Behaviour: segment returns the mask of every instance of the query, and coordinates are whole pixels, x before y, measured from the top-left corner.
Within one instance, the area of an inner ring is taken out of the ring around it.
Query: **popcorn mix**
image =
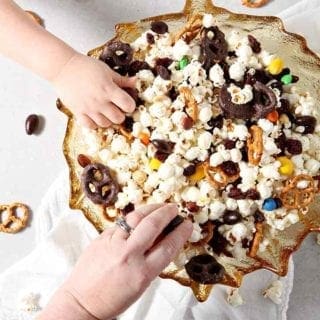
[[[100,58],[118,73],[137,76],[136,92],[129,92],[137,101],[137,108],[133,115],[126,115],[126,120],[121,126],[104,130],[106,144],[98,145],[92,133],[84,128],[90,156],[100,163],[92,163],[85,167],[82,182],[85,193],[94,203],[104,205],[114,215],[114,207],[121,213],[127,213],[139,205],[149,203],[178,202],[181,216],[191,220],[195,228],[189,242],[203,246],[206,253],[186,259],[186,271],[191,278],[205,284],[218,282],[224,274],[224,268],[215,260],[222,255],[239,258],[249,255],[255,257],[259,250],[264,251],[269,244],[263,236],[264,225],[274,234],[299,221],[299,213],[305,214],[308,206],[313,199],[319,179],[320,159],[320,127],[317,123],[316,102],[309,93],[301,91],[296,84],[299,79],[290,69],[285,67],[285,61],[263,49],[259,41],[252,34],[246,35],[237,30],[224,32],[217,26],[213,15],[204,14],[203,21],[190,19],[196,33],[187,27],[179,33],[179,37],[171,33],[166,23],[158,21],[151,24],[151,28],[130,44],[114,41],[106,47]],[[233,290],[229,299],[232,304],[241,305],[242,300],[237,291]],[[280,287],[275,285],[264,293],[268,296],[277,295]]]

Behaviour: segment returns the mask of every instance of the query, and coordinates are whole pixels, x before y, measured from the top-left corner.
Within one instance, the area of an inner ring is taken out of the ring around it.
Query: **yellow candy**
[[[189,177],[190,180],[195,183],[201,180],[205,177],[204,169],[202,165],[198,165],[196,168],[196,170],[194,174]]]
[[[289,176],[293,174],[294,170],[294,165],[292,161],[289,158],[285,157],[280,157],[276,159],[281,163],[281,166],[279,168],[279,173],[283,175]]]
[[[162,162],[155,158],[152,158],[149,163],[150,168],[153,170],[158,170],[162,163]]]
[[[282,59],[278,58],[276,58],[272,60],[267,68],[271,75],[276,75],[280,74],[284,67],[284,63]]]

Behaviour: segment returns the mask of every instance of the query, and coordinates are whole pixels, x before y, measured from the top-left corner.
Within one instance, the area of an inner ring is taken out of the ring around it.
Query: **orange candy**
[[[266,120],[267,119],[271,122],[276,123],[278,121],[279,117],[279,115],[277,111],[275,109],[274,111],[270,113],[266,116]]]
[[[145,133],[141,133],[139,136],[140,141],[145,145],[147,146],[150,142],[150,137],[149,135]]]

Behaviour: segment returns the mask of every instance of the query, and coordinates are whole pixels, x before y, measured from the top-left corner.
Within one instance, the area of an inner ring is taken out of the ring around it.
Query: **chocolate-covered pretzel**
[[[240,104],[236,104],[232,102],[232,98],[230,93],[228,91],[228,87],[229,86],[225,85],[221,88],[219,96],[219,105],[222,110],[227,118],[233,118],[244,119],[244,120],[252,118],[254,114],[254,110],[252,106],[252,103]]]
[[[82,183],[82,187],[86,195],[93,203],[108,206],[112,205],[116,201],[117,195],[119,191],[119,186],[117,182],[112,178],[109,168],[103,165],[98,163],[93,163],[95,164],[90,164],[85,167],[81,177]]]
[[[223,266],[217,262],[215,258],[208,254],[202,254],[197,256],[192,257],[189,261],[185,266],[186,271],[190,277],[190,278],[199,283],[204,284],[214,284],[222,280],[225,273],[225,270]]]
[[[201,33],[201,51],[200,60],[203,64],[203,68],[207,70],[211,68],[214,63],[218,63],[222,61],[227,57],[228,53],[228,45],[225,39],[224,33],[216,26],[211,26],[213,27],[203,29]]]
[[[258,119],[263,118],[268,114],[275,110],[275,109],[277,105],[277,99],[275,94],[272,89],[262,83],[257,81],[253,86],[254,92],[254,100],[255,102],[253,107],[255,111],[255,115],[254,116]]]

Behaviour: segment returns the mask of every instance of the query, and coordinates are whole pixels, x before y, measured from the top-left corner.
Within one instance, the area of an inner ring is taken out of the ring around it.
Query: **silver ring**
[[[135,229],[131,227],[127,222],[124,217],[118,217],[115,224],[130,235],[131,235],[134,230]]]

